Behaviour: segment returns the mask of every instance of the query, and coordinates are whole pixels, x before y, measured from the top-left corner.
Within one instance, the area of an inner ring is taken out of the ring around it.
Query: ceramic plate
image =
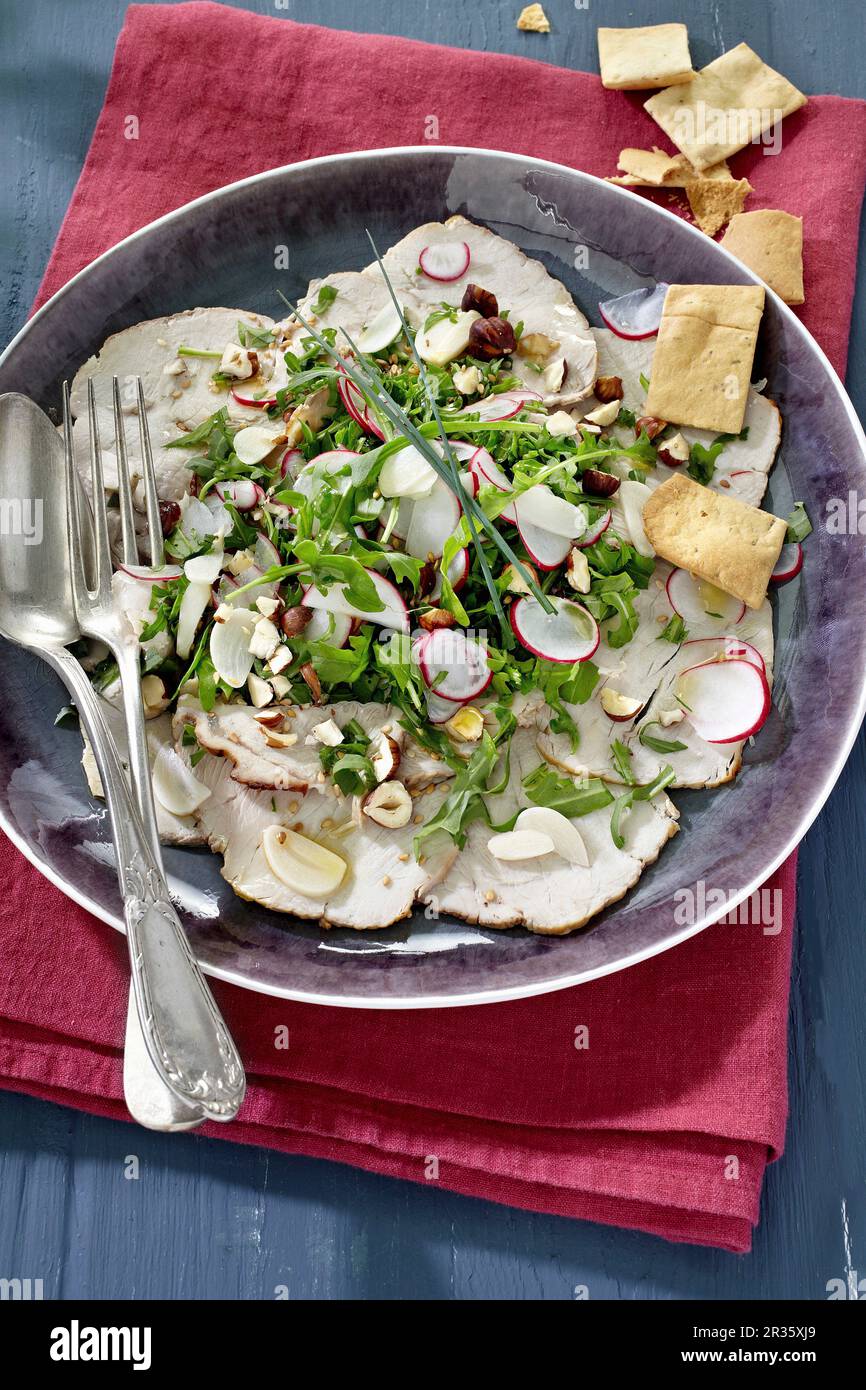
[[[784,304],[768,293],[756,370],[784,415],[783,442],[765,505],[782,516],[802,497],[815,524],[802,574],[774,596],[777,650],[773,714],[747,752],[739,780],[716,792],[674,792],[682,816],[680,833],[627,897],[601,915],[590,929],[555,939],[416,917],[383,932],[320,931],[239,900],[219,876],[219,860],[205,850],[166,850],[167,871],[199,958],[208,972],[250,989],[324,1004],[363,1007],[425,1007],[477,1003],[546,992],[618,970],[675,945],[708,925],[710,889],[722,889],[732,906],[753,892],[799,841],[833,787],[862,720],[866,663],[866,554],[855,523],[838,534],[824,523],[833,501],[866,496],[866,441],[845,392],[818,346]],[[751,274],[699,231],[641,197],[568,168],[511,155],[447,148],[413,148],[340,155],[274,170],[214,192],[145,228],[94,262],[43,307],[0,358],[0,390],[26,392],[45,408],[57,410],[61,384],[112,333],[140,320],[200,305],[225,305],[281,316],[278,290],[297,298],[312,277],[369,262],[366,227],[383,249],[420,223],[461,212],[520,245],[565,283],[591,321],[598,325],[597,302],[651,281],[751,283]],[[106,814],[84,789],[78,735],[52,723],[66,695],[40,661],[4,644],[0,664],[0,818],[8,834],[47,877],[113,927],[121,926]]]

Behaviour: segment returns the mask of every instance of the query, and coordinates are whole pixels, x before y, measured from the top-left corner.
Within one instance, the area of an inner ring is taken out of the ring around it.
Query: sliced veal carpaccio
[[[356,271],[341,271],[312,281],[298,307],[302,315],[312,324],[320,332],[325,328],[344,329],[358,346],[361,336],[391,302],[387,288],[382,281]],[[279,326],[286,328],[287,345],[296,350],[302,338],[309,337],[308,330],[299,322],[290,319]],[[324,287],[335,290],[335,297],[314,310]],[[338,332],[336,342],[338,347],[348,349],[348,340]]]
[[[623,820],[624,848],[618,851],[611,839],[609,806],[572,821],[587,849],[588,867],[576,865],[553,853],[535,859],[507,862],[495,857],[487,847],[494,835],[482,819],[470,826],[466,849],[456,858],[442,881],[430,890],[437,911],[487,926],[502,928],[521,925],[536,933],[563,934],[578,928],[609,904],[619,900],[637,881],[646,866],[655,861],[667,840],[677,831],[678,811],[663,793],[651,802],[636,803]],[[505,793],[487,801],[492,821],[506,821],[518,808],[529,805],[520,781],[538,765],[539,758],[531,731],[517,730],[512,741],[510,781]]]
[[[759,507],[766,489],[768,476],[774,462],[781,435],[781,416],[775,402],[750,387],[744,423],[748,430],[748,438],[730,440],[718,456],[710,487],[721,492],[732,492],[743,501]],[[593,329],[599,352],[598,375],[620,376],[624,389],[623,405],[639,417],[644,411],[646,392],[640,381],[641,374],[649,381],[656,339],[631,341],[619,338],[607,329]],[[679,431],[689,444],[699,443],[708,449],[718,436],[712,432],[684,427]],[[646,484],[652,488],[663,482],[677,470],[661,462],[645,477]],[[611,432],[626,445],[634,442],[634,429],[619,426]],[[624,460],[617,470],[626,476],[632,465]],[[591,402],[583,407],[589,411]]]
[[[449,839],[431,848],[423,865],[412,855],[412,840],[417,828],[411,821],[400,829],[387,829],[376,824],[348,799],[340,800],[330,791],[322,796],[313,791],[301,797],[291,791],[259,791],[237,783],[226,759],[207,755],[196,764],[196,774],[212,792],[198,812],[201,829],[211,849],[223,857],[222,874],[239,896],[276,911],[319,922],[324,926],[342,926],[360,930],[383,928],[410,915],[418,897],[425,895],[430,879],[444,872],[456,851]],[[290,828],[339,857],[346,865],[341,883],[325,896],[311,896],[284,882],[274,873],[263,842],[266,832],[273,826]],[[423,798],[424,815],[433,815],[444,792],[436,790]]]
[[[211,377],[219,362],[212,358],[178,357],[178,348],[183,345],[205,351],[222,353],[228,343],[237,340],[239,321],[259,331],[272,327],[273,320],[246,310],[222,308],[192,310],[140,323],[110,336],[97,354],[90,358],[75,375],[71,393],[76,461],[88,492],[90,475],[87,409],[87,380],[93,377],[106,489],[114,493],[118,485],[112,401],[112,376],[118,376],[121,386],[128,455],[133,472],[140,476],[142,470],[137,421],[137,398],[132,379],[141,376],[159,495],[163,500],[179,500],[188,488],[190,455],[184,449],[165,449],[167,444],[198,426],[231,398],[226,391],[213,393]],[[237,410],[250,421],[261,418],[261,410]],[[269,366],[275,366],[275,354],[269,353]]]
[[[543,371],[537,371],[529,359],[519,354],[514,355],[512,371],[529,390],[540,392],[546,405],[569,405],[582,399],[592,390],[596,377],[597,350],[586,320],[563,284],[551,276],[540,262],[531,258],[511,242],[459,215],[440,223],[430,223],[415,229],[384,254],[383,263],[399,298],[404,301],[414,326],[420,325],[431,309],[443,303],[459,306],[468,283],[474,283],[492,293],[513,324],[524,323],[524,335],[541,334],[555,344],[549,356],[535,362]],[[452,244],[468,246],[469,263],[457,279],[442,281],[419,271],[419,259],[424,249]],[[378,264],[372,263],[363,273],[382,284]]]

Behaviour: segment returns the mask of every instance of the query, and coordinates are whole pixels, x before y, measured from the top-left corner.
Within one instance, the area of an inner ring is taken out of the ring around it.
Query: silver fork
[[[244,1097],[245,1077],[239,1054],[193,955],[166,887],[157,828],[141,696],[139,643],[112,602],[112,568],[102,462],[93,380],[87,382],[93,507],[92,526],[87,529],[74,462],[68,384],[64,384],[63,405],[68,520],[73,594],[77,618],[82,632],[107,644],[118,664],[128,741],[130,774],[137,811],[136,824],[125,828],[134,842],[128,860],[120,867],[136,1011],[146,1051],[163,1084],[192,1112],[184,1125],[182,1109],[176,1127],[186,1127],[204,1117],[223,1121],[233,1119]],[[139,564],[128,461],[118,380],[113,378],[113,397],[124,563]],[[141,379],[136,388],[151,558],[154,568],[165,562],[162,531]],[[88,579],[84,556],[88,556],[92,573]]]

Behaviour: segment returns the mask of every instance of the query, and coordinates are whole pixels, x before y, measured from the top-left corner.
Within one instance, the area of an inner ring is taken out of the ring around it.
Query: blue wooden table
[[[791,1112],[786,1154],[769,1173],[753,1252],[748,1258],[669,1244],[646,1236],[520,1212],[323,1163],[187,1136],[161,1136],[10,1094],[0,1094],[0,1278],[42,1278],[46,1298],[271,1299],[282,1285],[293,1299],[568,1299],[584,1284],[591,1298],[826,1298],[826,1284],[860,1269],[866,1294],[866,944],[864,744],[862,737],[831,800],[801,849],[790,1041]],[[861,0],[832,0],[819,8],[805,0],[681,0],[675,5],[652,0],[544,0],[554,31],[547,36],[518,33],[514,25],[522,0],[304,0],[237,0],[238,7],[347,29],[384,31],[460,46],[517,53],[584,70],[596,70],[595,27],[687,20],[698,66],[744,39],[802,89],[866,97],[866,35]],[[78,175],[102,99],[126,0],[0,0],[0,272],[0,339],[5,343],[24,319]],[[850,394],[866,418],[866,269],[862,252],[849,375]],[[124,1176],[130,1153],[140,1158],[138,1180]]]

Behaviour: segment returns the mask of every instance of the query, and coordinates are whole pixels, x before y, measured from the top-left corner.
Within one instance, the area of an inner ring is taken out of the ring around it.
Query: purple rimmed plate
[[[502,1000],[557,989],[624,968],[693,936],[719,914],[710,890],[721,889],[732,907],[752,893],[792,850],[821,808],[842,768],[862,720],[866,687],[866,554],[855,524],[841,532],[823,525],[830,503],[866,495],[866,440],[843,388],[817,344],[785,305],[768,292],[756,367],[782,411],[785,430],[766,505],[783,516],[802,498],[815,524],[801,575],[775,593],[776,655],[773,714],[745,756],[741,777],[716,792],[675,792],[682,830],[624,900],[608,909],[585,931],[557,939],[425,919],[422,913],[384,932],[321,931],[238,899],[219,875],[219,860],[207,851],[165,850],[166,866],[198,957],[208,972],[245,988],[322,1004],[359,1007],[439,1007]],[[60,405],[60,385],[111,333],[144,319],[201,305],[230,305],[280,316],[279,288],[293,299],[311,278],[368,263],[367,227],[383,249],[423,222],[462,213],[517,243],[565,283],[592,322],[598,323],[597,302],[651,281],[753,283],[754,277],[714,242],[669,212],[614,185],[551,163],[496,152],[423,147],[332,156],[264,173],[200,198],[126,239],[79,274],[37,313],[0,358],[0,391],[22,391],[49,410]],[[38,660],[4,643],[0,668],[0,823],[26,856],[63,891],[117,929],[122,926],[106,814],[87,794],[81,773],[79,737],[52,724],[66,694]],[[693,888],[694,919],[681,924],[682,889]]]

